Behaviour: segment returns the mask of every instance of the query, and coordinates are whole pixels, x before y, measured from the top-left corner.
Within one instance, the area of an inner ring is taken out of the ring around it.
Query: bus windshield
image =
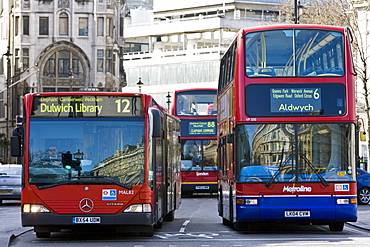
[[[238,176],[238,182],[264,182],[268,186],[277,182],[291,183],[304,182],[316,182],[323,183],[326,187],[328,182],[338,181],[343,182],[355,180],[355,168],[351,164],[355,164],[353,155],[354,139],[354,125],[349,123],[337,124],[314,123],[296,124],[290,124],[280,123],[278,124],[246,124],[238,125],[235,132],[236,140],[236,156]]]
[[[343,44],[344,46],[343,34],[339,32],[313,29],[275,29],[263,31],[247,33],[245,37],[245,54],[246,64],[245,72],[248,77],[285,77],[300,76],[298,77],[332,76],[336,77],[344,75],[344,53]]]
[[[217,171],[216,154],[217,144],[216,140],[184,140],[182,145],[183,151],[182,149],[181,170],[184,171]]]
[[[217,115],[216,108],[216,96],[217,90],[196,90],[192,91],[179,92],[177,93],[176,106],[176,115],[193,115],[197,116],[212,115]]]
[[[102,119],[90,118],[77,119],[75,118],[57,119],[53,118],[31,118],[30,123],[29,156],[28,160],[29,164],[29,183],[41,186],[69,184],[121,184],[127,186],[131,186],[144,183],[144,122],[142,118],[106,118]]]

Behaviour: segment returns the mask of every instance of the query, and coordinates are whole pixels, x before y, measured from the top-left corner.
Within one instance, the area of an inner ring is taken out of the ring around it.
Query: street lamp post
[[[9,135],[9,108],[9,98],[10,100],[9,93],[9,87],[11,76],[10,77],[11,71],[11,65],[10,56],[12,56],[12,54],[9,50],[9,46],[8,49],[6,53],[3,55],[7,57],[7,71],[6,88],[6,132],[7,138]]]
[[[170,93],[169,91],[166,97],[167,98],[167,102],[166,102],[168,106],[168,111],[170,111],[170,109],[171,99],[170,101],[171,97]]]
[[[299,17],[301,13],[299,12],[301,12],[303,7],[305,6],[301,5],[300,0],[294,0],[294,24],[299,24]]]
[[[141,82],[141,77],[139,77],[139,82],[138,80],[137,85],[139,89],[139,93],[141,93],[141,89],[144,84],[145,83]]]
[[[9,138],[9,114],[10,106],[9,108],[10,102],[9,91],[9,87],[11,76],[10,77],[11,71],[11,65],[10,56],[12,56],[12,54],[10,51],[9,46],[7,50],[7,52],[3,55],[7,57],[7,69],[6,88],[6,116],[5,114],[6,120],[6,137]],[[6,160],[9,164],[8,152],[9,153],[7,150],[6,156]]]

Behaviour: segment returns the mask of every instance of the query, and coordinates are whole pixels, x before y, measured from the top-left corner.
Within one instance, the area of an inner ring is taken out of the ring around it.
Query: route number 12
[[[130,113],[130,100],[128,99],[119,99],[115,101],[116,105],[117,113]]]

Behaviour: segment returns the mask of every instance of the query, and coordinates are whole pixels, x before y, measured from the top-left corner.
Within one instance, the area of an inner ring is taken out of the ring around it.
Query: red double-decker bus
[[[233,224],[236,230],[252,227],[255,223],[274,221],[316,224],[328,224],[331,231],[342,231],[345,222],[357,221],[356,175],[355,158],[355,92],[354,69],[350,46],[351,36],[348,28],[314,25],[279,25],[241,29],[221,60],[218,95],[219,178],[219,214],[223,219],[223,224]]]
[[[120,231],[137,232],[145,236],[153,236],[154,227],[160,227],[163,220],[173,220],[175,210],[179,207],[181,198],[180,157],[180,120],[170,115],[147,94],[76,92],[64,93],[36,93],[24,95],[24,113],[22,126],[14,130],[11,143],[13,156],[22,156],[24,168],[24,186],[21,203],[21,217],[23,226],[33,226],[37,237],[50,237],[51,233],[67,229],[77,230]]]
[[[213,88],[194,88],[174,91],[174,103],[172,106],[172,114],[178,117],[181,121],[181,163],[182,195],[192,195],[198,193],[217,193],[217,153],[216,155],[217,147],[217,119],[216,104],[217,89]]]

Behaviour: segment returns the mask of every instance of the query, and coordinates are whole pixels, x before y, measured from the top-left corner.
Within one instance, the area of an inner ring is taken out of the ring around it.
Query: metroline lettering
[[[40,107],[40,111],[42,112],[57,113],[61,113],[65,112],[68,113],[70,112],[95,113],[101,114],[102,108],[102,106],[92,106],[86,105],[82,103],[77,103],[72,105],[70,104],[65,104],[55,105],[54,103],[50,105],[41,102]]]
[[[304,106],[298,105],[296,106],[292,104],[288,105],[289,104],[280,104],[280,106],[278,110],[281,111],[312,111],[314,110],[314,107],[310,104],[309,104],[305,106],[303,105]]]
[[[284,185],[283,192],[311,192],[312,190],[312,188],[310,187],[306,187],[302,185],[300,187],[292,186],[285,186]]]

